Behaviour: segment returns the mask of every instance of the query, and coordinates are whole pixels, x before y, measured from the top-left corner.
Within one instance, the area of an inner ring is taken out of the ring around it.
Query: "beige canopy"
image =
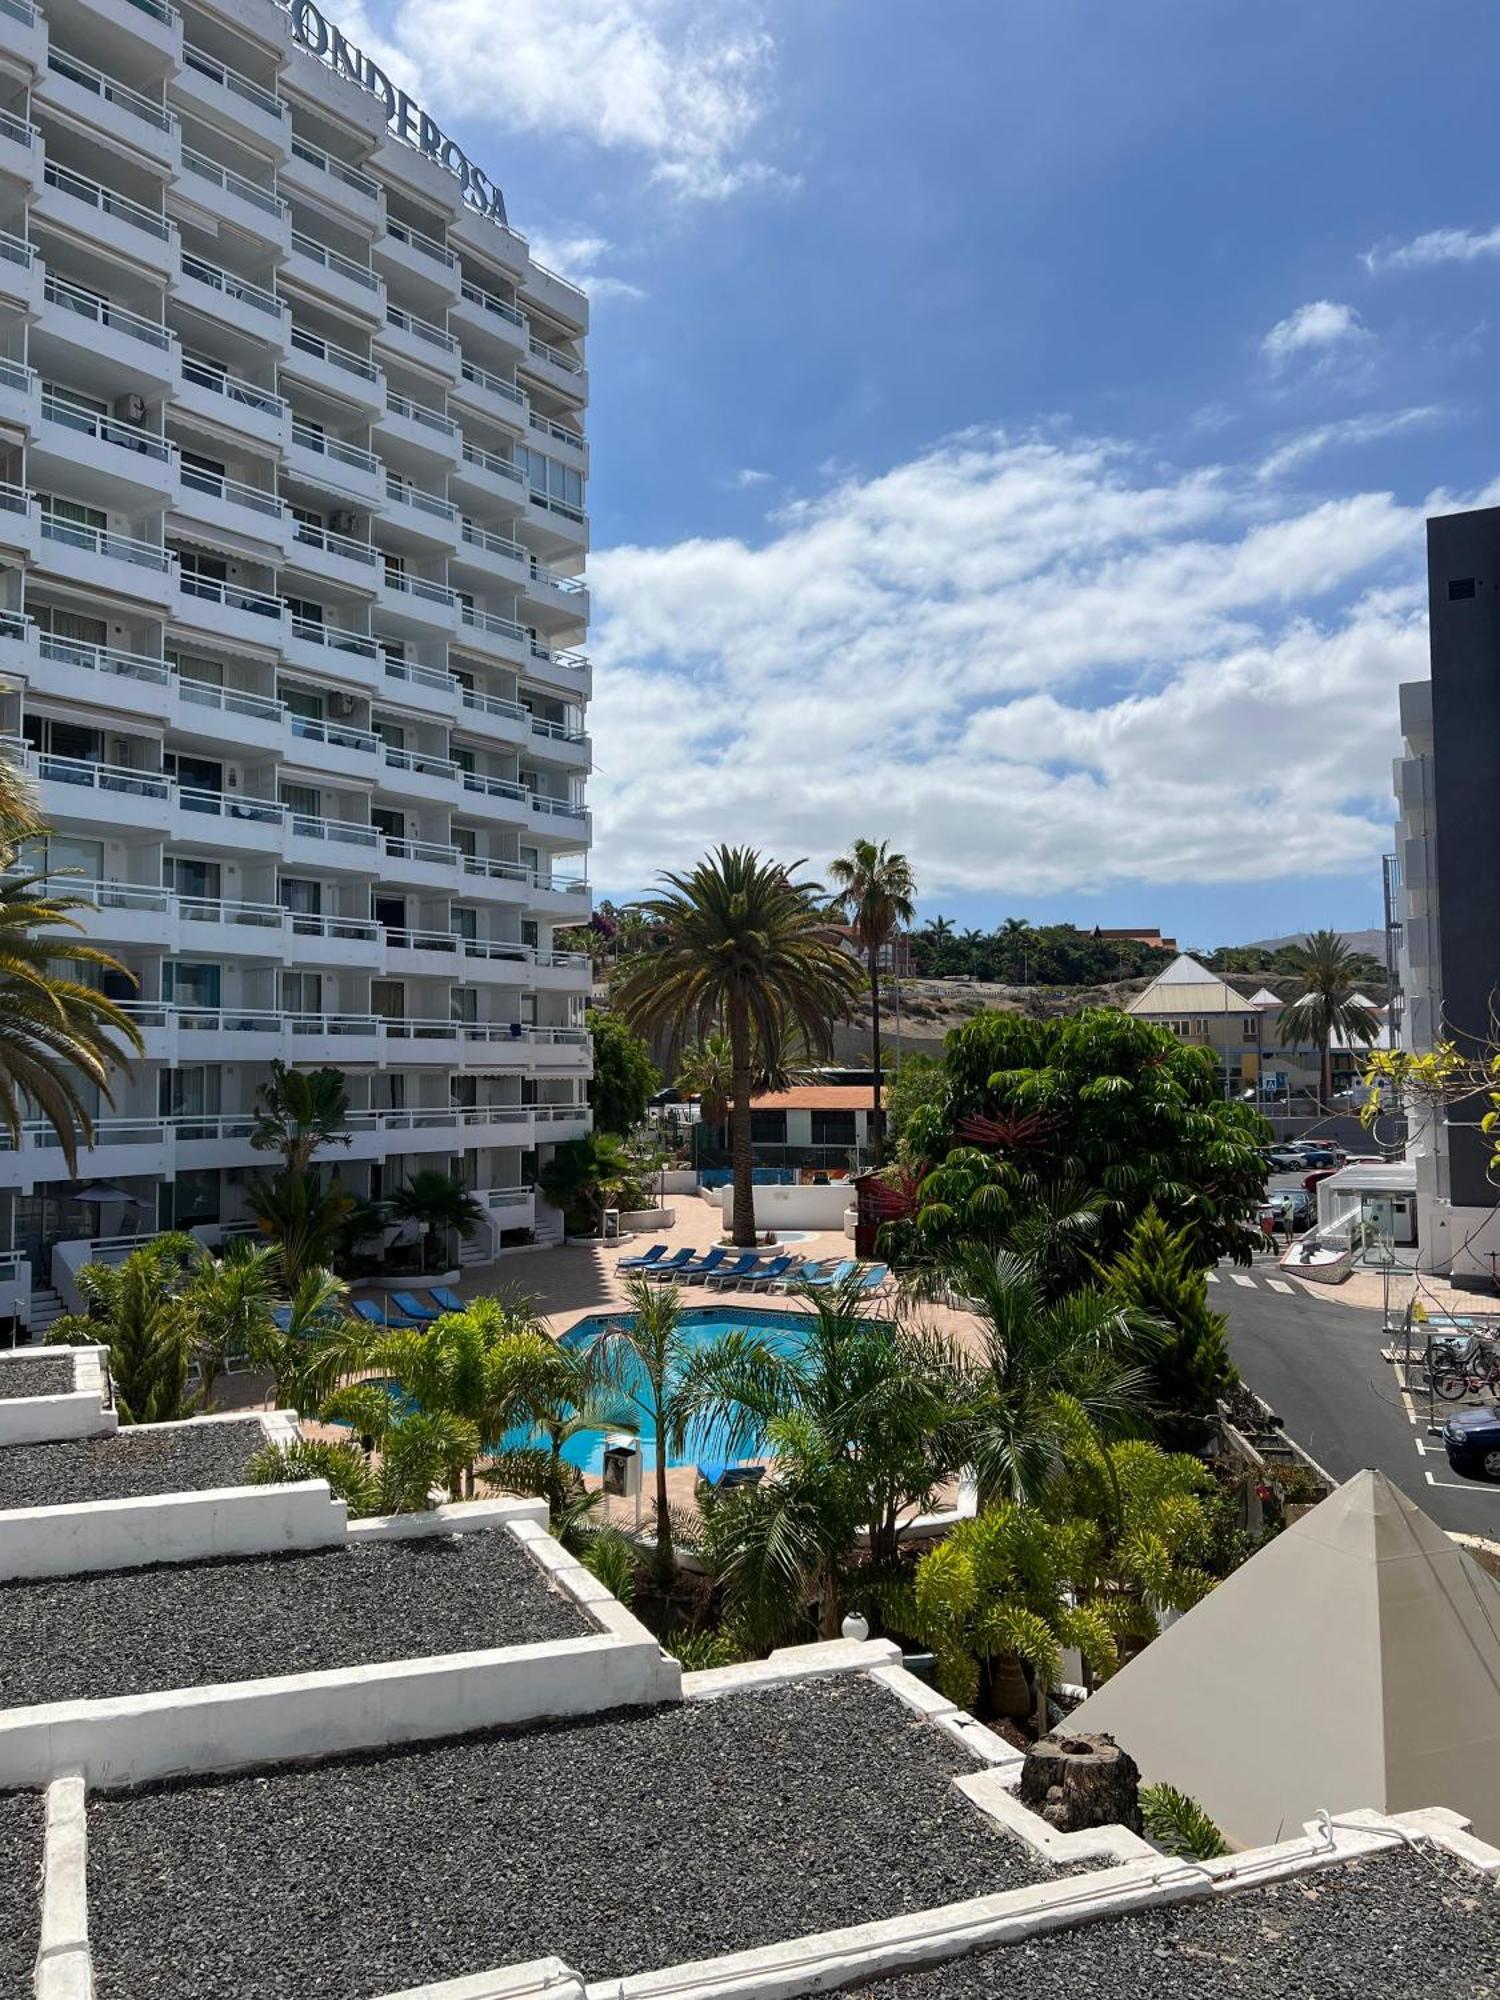
[[[1087,1701],[1072,1718],[1078,1729],[1109,1731],[1135,1758],[1147,1780],[1169,1782],[1194,1797],[1237,1845],[1259,1844],[1295,1834],[1319,1809],[1450,1807],[1471,1819],[1481,1838],[1500,1842],[1500,1586],[1379,1471],[1360,1472],[1242,1566]]]

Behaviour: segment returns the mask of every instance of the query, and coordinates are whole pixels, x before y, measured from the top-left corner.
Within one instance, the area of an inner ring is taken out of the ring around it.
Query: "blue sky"
[[[596,884],[626,895],[722,836],[825,862],[855,834],[889,837],[916,861],[928,913],[1154,923],[1199,943],[1377,919],[1397,683],[1424,673],[1423,515],[1495,498],[1494,297],[1500,262],[1493,7],[1459,0],[1136,1],[886,0],[509,0],[407,0],[343,14],[504,185],[514,223],[592,288]]]

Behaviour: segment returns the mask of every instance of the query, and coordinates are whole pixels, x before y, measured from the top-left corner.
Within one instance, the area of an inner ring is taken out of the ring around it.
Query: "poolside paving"
[[[975,1766],[885,1689],[858,1676],[339,1759],[93,1797],[89,1812],[90,1929],[99,1993],[141,2000],[356,2000],[556,1953],[589,1979],[609,1978],[1016,1886],[1050,1873],[956,1792],[951,1776]]]
[[[264,1428],[257,1417],[243,1420],[184,1425],[127,1427],[106,1436],[0,1447],[0,1511],[214,1489],[241,1484],[246,1462],[265,1442]]]
[[[577,1637],[599,1630],[574,1601],[556,1590],[504,1527],[464,1534],[353,1543],[324,1550],[210,1561],[0,1584],[0,1708],[120,1696]]]
[[[32,1993],[32,1972],[39,1941],[40,1887],[44,1823],[44,1800],[39,1792],[0,1792],[0,1995],[5,2000],[18,2000]]]
[[[1097,1921],[965,1957],[924,1972],[903,1974],[859,1986],[846,2000],[999,2000],[999,1996],[1024,1996],[1024,2000],[1076,2000],[1091,1994],[1115,2000],[1500,2000],[1500,1888],[1428,1847],[1342,1864],[1284,1882],[1116,1919]]]

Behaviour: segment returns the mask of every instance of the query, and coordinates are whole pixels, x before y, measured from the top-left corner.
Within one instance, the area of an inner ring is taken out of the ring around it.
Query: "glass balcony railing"
[[[45,300],[78,316],[162,349],[169,349],[176,337],[167,327],[114,304],[110,301],[49,274],[45,283]]]
[[[272,89],[261,85],[202,50],[185,43],[183,53],[184,65],[277,120],[285,120],[288,108]]]

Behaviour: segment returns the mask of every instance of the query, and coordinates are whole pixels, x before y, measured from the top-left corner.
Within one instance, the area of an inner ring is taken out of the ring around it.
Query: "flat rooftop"
[[[44,1804],[41,1792],[0,1792],[0,1993],[8,2000],[32,1993],[32,1973],[39,1942],[40,1888],[44,1825]]]
[[[258,1418],[181,1426],[129,1426],[100,1437],[0,1447],[0,1510],[61,1505],[219,1488],[241,1484],[246,1463],[265,1441],[265,1431]]]
[[[1187,1904],[1089,1923],[971,1955],[922,1973],[899,1974],[858,1987],[847,2000],[995,2000],[995,1996],[1022,1996],[1022,2000],[1075,2000],[1094,1994],[1112,2000],[1420,2000],[1493,2000],[1500,1995],[1500,1887],[1432,1848],[1400,1849],[1363,1860],[1347,1861],[1294,1879]]]
[[[50,1356],[0,1357],[0,1400],[69,1394],[75,1389],[74,1363],[71,1356],[63,1354]]]
[[[92,1795],[89,1806],[90,1935],[100,1995],[138,1993],[140,1968],[150,1965],[152,2000],[359,2000],[555,1953],[589,1980],[633,1973],[1052,1878],[1052,1871],[983,1816],[950,1782],[975,1763],[874,1680],[850,1676],[303,1764]]]
[[[0,1707],[112,1697],[585,1636],[600,1630],[573,1600],[551,1587],[545,1574],[504,1526],[464,1534],[350,1543],[326,1549],[0,1583]]]

